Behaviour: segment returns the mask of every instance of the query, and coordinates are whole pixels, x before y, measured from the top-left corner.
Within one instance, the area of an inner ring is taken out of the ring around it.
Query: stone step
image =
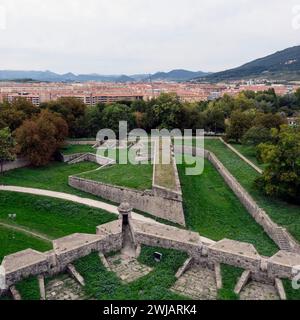
[[[23,299],[21,297],[21,296],[19,292],[16,288],[15,286],[11,286],[10,289],[9,289],[12,295],[13,299],[18,301]]]
[[[240,293],[245,285],[247,284],[249,280],[251,275],[251,271],[245,270],[247,271],[244,271],[237,284],[234,290],[234,291],[236,294],[240,294]]]
[[[38,281],[39,285],[40,293],[41,300],[46,300],[46,296],[45,285],[44,277],[45,276],[41,275],[39,276],[38,277]]]
[[[79,274],[74,266],[75,265],[69,264],[67,267],[68,272],[69,272],[81,286],[85,286],[85,282],[83,277]]]
[[[281,279],[276,278],[275,281],[275,286],[277,290],[279,296],[281,300],[287,300],[286,293],[282,282]]]

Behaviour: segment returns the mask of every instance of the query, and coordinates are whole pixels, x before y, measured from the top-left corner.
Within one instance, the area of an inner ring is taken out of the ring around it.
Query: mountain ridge
[[[195,78],[194,80],[214,82],[255,78],[261,78],[279,80],[300,80],[300,46],[295,46],[273,53],[261,58],[256,59],[238,67],[219,72],[214,73],[208,76]]]
[[[174,81],[187,81],[192,79],[198,76],[203,76],[209,74],[204,72],[195,72],[182,69],[176,69],[169,72],[159,72],[152,75],[143,74],[129,75],[119,74],[121,75],[103,75],[94,73],[92,74],[79,74],[77,75],[71,72],[63,74],[59,74],[48,70],[44,71],[38,71],[8,70],[0,70],[0,81],[9,81],[27,79],[31,79],[35,81],[58,82],[85,82],[89,81],[108,82],[128,82],[149,81],[151,76],[151,80]]]

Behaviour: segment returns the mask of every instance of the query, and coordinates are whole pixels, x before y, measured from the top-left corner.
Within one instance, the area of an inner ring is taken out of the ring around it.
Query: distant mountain
[[[22,71],[0,70],[0,80],[14,80],[31,79],[36,81],[57,82],[84,82],[88,81],[111,82],[131,82],[135,81],[134,79],[129,77],[125,75],[112,75],[110,76],[94,74],[90,74],[84,75],[85,74],[76,75],[72,73],[68,73],[60,75],[61,74],[54,73],[50,71]]]
[[[72,73],[67,73],[62,75],[48,71],[22,71],[0,70],[0,81],[7,80],[16,80],[31,79],[35,81],[58,82],[85,82],[89,81],[108,82],[126,82],[145,81],[149,81],[150,75],[144,74],[138,74],[130,76],[124,75],[110,75],[88,74],[82,74],[76,75]],[[209,74],[202,72],[195,72],[184,70],[175,70],[168,72],[159,72],[151,75],[152,81],[185,81],[190,80],[196,77],[202,77]]]
[[[199,77],[204,77],[210,74],[210,73],[200,71],[196,72],[185,70],[180,69],[176,70],[173,70],[169,72],[159,72],[152,75],[152,80],[155,81],[160,81],[158,80],[167,81],[186,81]]]
[[[228,70],[222,72],[218,72],[205,77],[199,76],[199,80],[209,81],[216,82],[229,80],[233,80],[255,78],[261,78],[279,80],[300,80],[300,46],[295,46],[275,53],[259,59],[253,61],[236,68]]]

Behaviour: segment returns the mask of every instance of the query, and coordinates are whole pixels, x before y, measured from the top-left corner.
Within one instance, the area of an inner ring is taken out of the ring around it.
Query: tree
[[[122,121],[127,121],[128,123],[128,130],[130,130],[134,128],[135,120],[133,113],[132,113],[130,108],[126,105],[115,103],[106,107],[103,111],[102,116],[102,120],[105,127],[106,128],[108,128],[112,130],[118,135],[119,131],[119,122]]]
[[[183,114],[183,107],[180,101],[178,96],[175,94],[167,94],[163,93],[158,98],[153,100],[149,102],[149,105],[146,111],[145,120],[146,118],[145,125],[147,130],[156,129],[166,129],[170,130],[178,128],[181,128],[181,121]]]
[[[279,129],[281,125],[286,124],[287,122],[286,118],[285,118],[279,114],[275,114],[269,113],[266,114],[262,113],[258,113],[255,118],[254,121],[255,126],[270,129],[275,128]]]
[[[295,203],[300,204],[300,127],[291,127],[284,125],[279,129],[273,129],[272,132],[274,143],[266,143],[259,145],[259,149],[263,162],[267,164],[267,167],[264,172],[262,177],[258,178],[256,182],[257,186],[267,195],[277,197]]]
[[[68,125],[70,137],[77,137],[76,128],[77,130],[77,123],[78,119],[84,116],[87,107],[82,101],[75,98],[69,97],[63,97],[55,101],[51,101],[47,103],[42,104],[40,108],[49,110],[52,112],[57,113],[65,120]]]
[[[17,143],[17,151],[24,156],[35,166],[47,165],[56,151],[63,145],[64,141],[68,134],[68,127],[66,122],[58,115],[46,110],[44,110],[37,116],[29,120],[24,121],[21,127],[17,129],[15,134]]]
[[[11,103],[7,101],[4,102],[2,108],[0,115],[0,123],[10,128],[11,132],[12,132],[18,128],[23,122],[24,121],[39,113],[39,108],[35,106],[29,101],[24,98],[20,97],[12,101]]]
[[[257,146],[262,143],[264,143],[270,141],[271,141],[272,137],[271,136],[271,130],[267,128],[263,127],[259,127],[253,126],[255,127],[252,127],[246,132],[242,138],[242,144],[248,145]]]
[[[251,113],[243,112],[239,110],[232,112],[229,124],[226,130],[226,139],[229,140],[234,140],[238,143],[239,143],[246,132],[252,127],[253,121],[253,116]]]
[[[209,104],[208,109],[204,112],[205,122],[205,130],[209,132],[213,132],[217,133],[220,132],[224,132],[225,128],[225,115],[223,111],[212,104]]]
[[[1,130],[0,131],[0,171],[2,175],[3,169],[3,165],[5,161],[11,161],[15,159],[15,149],[14,151],[15,144],[10,131],[9,128],[5,128]]]

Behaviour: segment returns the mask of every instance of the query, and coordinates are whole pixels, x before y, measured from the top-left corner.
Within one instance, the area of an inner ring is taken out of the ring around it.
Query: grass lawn
[[[99,209],[91,208],[87,206],[77,204],[72,202],[33,195],[9,192],[0,192],[0,200],[1,206],[0,217],[0,221],[24,227],[29,230],[34,231],[54,239],[75,233],[90,233],[95,234],[97,226],[114,220],[118,217]],[[12,220],[8,218],[8,214],[16,214],[16,220]]]
[[[283,282],[287,297],[287,300],[300,300],[300,289],[297,290],[293,289],[292,285],[292,281],[290,280],[284,280]]]
[[[287,228],[290,233],[300,242],[300,206],[289,204],[286,202],[268,197],[261,193],[254,185],[254,181],[259,175],[256,171],[242,160],[229,149],[219,140],[206,140],[205,143],[206,143],[205,147],[209,150],[213,152],[231,173],[252,196],[256,201],[260,207],[264,209],[273,220],[275,222],[283,227]]]
[[[240,144],[237,144],[231,143],[232,146],[244,156],[257,166],[262,169],[266,168],[265,167],[265,164],[259,163],[256,156],[256,148],[253,146],[248,146]]]
[[[12,254],[29,248],[37,250],[42,252],[47,251],[52,249],[51,243],[29,236],[21,232],[17,232],[5,227],[0,226],[0,244],[1,242],[0,251],[0,263],[6,255]]]
[[[94,148],[90,145],[71,145],[71,144],[64,147],[60,150],[63,155],[69,155],[79,153],[96,153],[97,151],[98,150]]]
[[[222,264],[221,267],[222,280],[223,284],[223,288],[218,291],[218,300],[239,300],[239,296],[234,293],[234,290],[236,285],[244,270],[239,268],[234,267],[227,265]]]
[[[101,262],[97,254],[95,253],[76,262],[75,266],[78,272],[84,277],[86,284],[85,289],[87,295],[100,300],[179,300],[185,298],[173,293],[169,290],[176,281],[175,275],[179,267],[182,266],[187,257],[187,254],[173,250],[169,250],[158,248],[143,247],[141,255],[138,259],[140,263],[155,268],[152,272],[145,276],[129,284],[125,284],[112,272],[108,272]],[[153,258],[153,255],[157,250],[163,254],[163,259],[161,263],[156,263]]]
[[[172,164],[161,164],[161,163],[155,165],[155,184],[162,187],[172,190],[176,189],[176,183],[173,166]]]
[[[89,179],[109,184],[141,190],[152,189],[152,177],[153,167],[151,164],[135,165],[132,164],[122,165],[117,164],[110,167],[103,168],[103,169],[86,173],[79,176],[82,178]]]
[[[22,298],[22,300],[40,300],[40,294],[39,285],[37,277],[31,277],[29,278],[24,280],[20,282],[16,285],[16,287],[20,294]]]
[[[221,240],[225,238],[251,243],[255,246],[259,253],[267,256],[271,256],[279,250],[275,244],[264,231],[262,227],[257,224],[240,202],[210,162],[205,159],[205,167],[203,175],[193,176],[189,176],[185,175],[185,165],[178,165],[183,194],[185,215],[187,226],[201,235],[217,241]]]
[[[162,187],[172,190],[176,188],[176,182],[173,164],[163,164],[163,145],[161,140],[155,144],[156,151],[155,155],[156,159],[155,160],[155,184]],[[171,154],[170,156],[170,160],[171,158]]]
[[[53,162],[47,166],[36,168],[32,167],[17,169],[7,172],[0,176],[0,184],[9,185],[13,185],[17,186],[38,188],[55,191],[68,193],[87,197],[87,193],[81,192],[76,190],[68,185],[68,176],[77,174],[81,173],[99,168],[99,165],[94,163],[88,162],[84,162],[76,164],[70,165],[64,163],[58,162]]]

